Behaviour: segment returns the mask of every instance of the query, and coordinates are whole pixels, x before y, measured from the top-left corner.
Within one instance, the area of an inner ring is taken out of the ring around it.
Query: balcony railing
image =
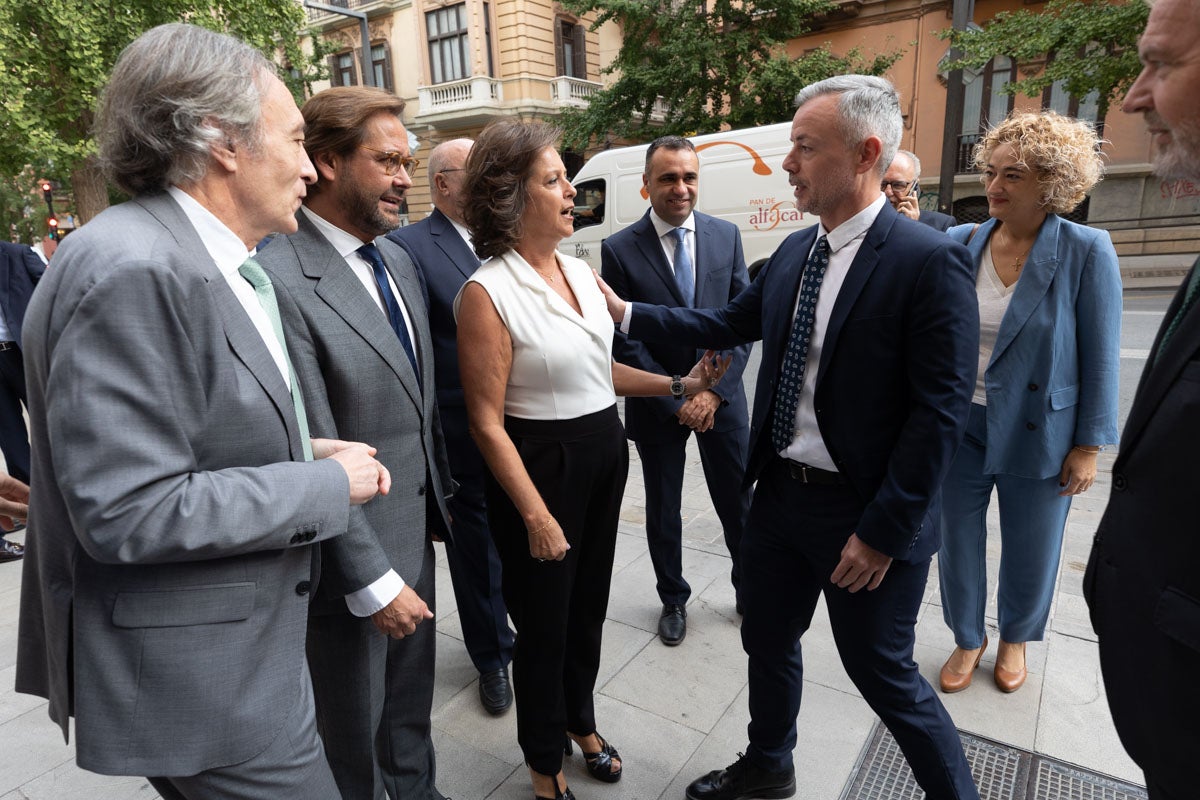
[[[974,167],[972,161],[972,157],[975,147],[983,134],[977,133],[960,135],[958,138],[955,161],[955,172],[960,174],[974,172]]]
[[[470,78],[418,88],[418,98],[420,113],[424,114],[487,106],[495,106],[504,101],[501,81],[484,76],[477,76]]]
[[[590,102],[590,98],[602,88],[602,84],[566,76],[560,76],[551,81],[551,97],[553,101],[561,105],[568,105],[584,107]]]

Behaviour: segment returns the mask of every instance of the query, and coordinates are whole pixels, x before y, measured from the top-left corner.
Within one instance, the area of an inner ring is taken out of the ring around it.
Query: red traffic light
[[[52,187],[49,181],[41,181],[41,187],[42,191],[46,192],[51,191]]]
[[[52,229],[56,229],[58,226],[58,220],[54,217],[50,217],[48,220],[48,226]]]

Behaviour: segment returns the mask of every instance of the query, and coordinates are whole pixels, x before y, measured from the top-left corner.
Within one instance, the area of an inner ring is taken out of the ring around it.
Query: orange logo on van
[[[753,200],[749,203],[754,210],[747,222],[757,231],[768,231],[774,229],[782,223],[795,223],[802,222],[802,213],[796,209],[793,202],[789,200],[776,202],[774,198]]]
[[[773,174],[771,169],[753,148],[739,142],[722,140],[710,142],[696,146],[695,151],[699,153],[707,149],[724,145],[729,145],[741,148],[749,154],[752,164],[752,170],[756,175],[767,176]],[[639,191],[644,201],[650,197],[644,184]]]

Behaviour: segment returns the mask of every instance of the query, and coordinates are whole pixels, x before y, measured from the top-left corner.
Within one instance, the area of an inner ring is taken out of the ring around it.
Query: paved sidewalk
[[[639,464],[635,455],[622,516],[597,699],[601,730],[623,753],[626,769],[623,781],[603,787],[586,776],[581,756],[567,760],[567,776],[579,799],[640,800],[682,797],[685,784],[705,771],[726,766],[745,745],[747,710],[745,666],[720,528],[707,497],[698,455],[692,448],[685,487],[685,572],[693,588],[687,639],[676,649],[662,646],[655,635],[659,608],[642,525],[644,511]],[[959,728],[1137,783],[1142,776],[1118,744],[1103,694],[1094,639],[1081,595],[1081,578],[1092,536],[1108,495],[1110,456],[1094,489],[1076,502],[1069,520],[1058,591],[1046,641],[1029,645],[1030,680],[1017,694],[1003,695],[990,681],[994,650],[986,654],[974,685],[963,693],[942,697]],[[473,668],[464,649],[448,573],[439,547],[438,603],[439,655],[434,718],[441,791],[457,800],[527,800],[532,795],[516,742],[514,713],[492,719],[479,706]],[[20,562],[0,565],[0,736],[0,800],[150,800],[158,795],[142,778],[105,778],[81,771],[47,715],[43,700],[13,693]],[[842,670],[822,609],[805,639],[806,680],[797,753],[798,797],[837,800],[876,721]],[[954,643],[941,618],[935,570],[931,575],[918,628],[917,660],[931,683]],[[999,549],[994,545],[989,559],[994,571]],[[993,589],[990,638],[995,642]]]

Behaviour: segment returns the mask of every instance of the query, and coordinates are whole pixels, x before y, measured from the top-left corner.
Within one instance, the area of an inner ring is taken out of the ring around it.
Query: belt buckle
[[[808,466],[804,464],[799,464],[799,479],[801,483],[805,484],[809,484],[808,471]]]

